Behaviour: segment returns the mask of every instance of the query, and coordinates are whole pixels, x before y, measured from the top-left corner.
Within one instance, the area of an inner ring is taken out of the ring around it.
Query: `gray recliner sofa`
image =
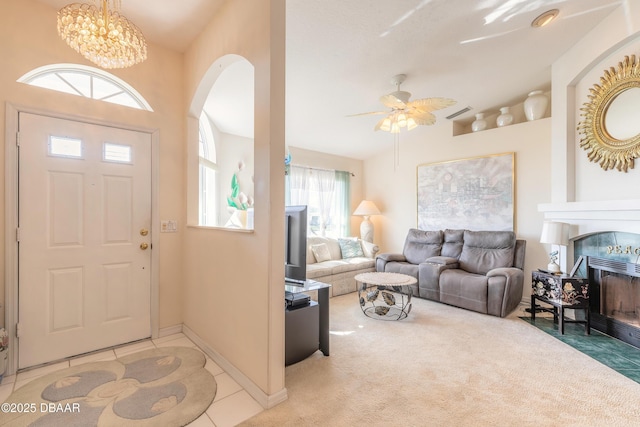
[[[440,230],[432,231],[409,229],[402,254],[386,253],[379,254],[376,258],[376,271],[402,273],[418,278],[413,290],[416,296],[495,316],[504,317],[514,310],[522,299],[524,276],[523,272],[526,241],[517,239],[514,232],[500,231]]]

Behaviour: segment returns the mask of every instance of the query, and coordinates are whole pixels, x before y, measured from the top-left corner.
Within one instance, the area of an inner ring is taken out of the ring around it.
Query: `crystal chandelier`
[[[147,46],[143,35],[139,29],[125,17],[116,12],[121,4],[120,0],[111,0],[113,10],[109,10],[108,6],[109,0],[102,0],[102,8],[100,9],[94,5],[75,3],[63,7],[58,13],[58,32],[68,45],[90,61],[105,69],[120,68],[125,68],[144,61],[147,57]]]

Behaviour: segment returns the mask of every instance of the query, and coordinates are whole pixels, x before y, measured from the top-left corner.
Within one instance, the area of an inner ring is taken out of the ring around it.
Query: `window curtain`
[[[326,232],[327,224],[330,222],[332,215],[331,215],[335,197],[335,172],[327,170],[314,170],[315,179],[313,180],[317,186],[321,221],[321,236],[326,236]]]
[[[310,210],[318,221],[317,226],[311,225],[310,230],[323,236],[340,237],[345,237],[350,235],[351,204],[350,199],[350,173],[342,171],[322,170],[301,166],[291,165],[285,179],[285,202],[287,206],[296,205],[308,205]]]
[[[288,177],[289,187],[288,195],[289,199],[286,204],[291,206],[300,205],[308,205],[309,199],[310,180],[309,173],[309,169],[307,168],[291,165]]]
[[[350,207],[351,206],[350,199],[350,173],[345,171],[335,171],[335,188],[336,198],[335,196],[336,204],[334,218],[339,221],[336,225],[336,228],[339,234],[338,235],[343,237],[350,236],[350,220],[351,216]]]

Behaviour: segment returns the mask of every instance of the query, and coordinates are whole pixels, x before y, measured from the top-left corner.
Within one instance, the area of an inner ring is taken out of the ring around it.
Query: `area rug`
[[[92,362],[54,372],[33,380],[12,393],[3,405],[0,415],[0,426],[62,426],[66,427],[87,426],[183,426],[196,419],[209,407],[215,396],[217,387],[214,377],[204,368],[205,356],[199,350],[183,347],[166,347],[135,353],[112,361]]]

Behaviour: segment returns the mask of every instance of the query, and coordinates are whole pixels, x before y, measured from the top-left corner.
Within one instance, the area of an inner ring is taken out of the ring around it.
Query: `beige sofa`
[[[343,252],[339,240],[334,238],[313,236],[308,236],[307,241],[307,265],[306,270],[307,278],[332,285],[330,295],[335,296],[356,291],[357,287],[354,277],[360,273],[375,271],[375,258],[379,248],[375,244],[354,238],[344,238],[350,240],[349,248],[360,248],[362,252],[350,257],[343,257]],[[320,245],[325,245],[328,252],[318,263],[316,252],[326,249]],[[329,256],[328,260],[323,259]]]

